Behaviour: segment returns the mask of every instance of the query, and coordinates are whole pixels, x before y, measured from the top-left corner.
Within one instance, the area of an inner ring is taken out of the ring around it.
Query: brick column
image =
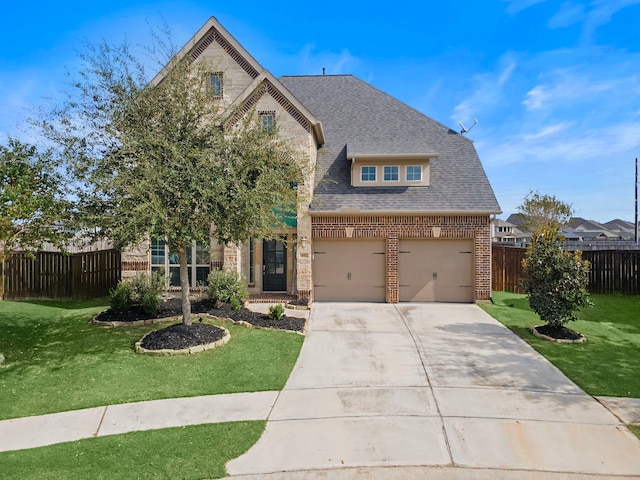
[[[398,252],[399,246],[398,233],[395,229],[387,232],[386,247],[386,303],[398,303],[399,299],[398,261]]]

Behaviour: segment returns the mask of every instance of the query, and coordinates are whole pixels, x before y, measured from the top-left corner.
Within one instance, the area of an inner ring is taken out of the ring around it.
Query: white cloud
[[[454,113],[451,118],[455,121],[468,121],[478,115],[481,111],[498,107],[503,99],[503,89],[512,77],[518,66],[518,63],[512,55],[506,54],[499,60],[499,66],[496,71],[487,73],[478,74],[473,77],[472,81],[473,91],[461,102],[454,109]]]
[[[336,74],[347,73],[354,70],[359,61],[346,49],[339,52],[314,52],[315,45],[307,44],[299,53],[297,57],[298,69],[300,73],[309,74],[321,74],[324,67],[326,74]]]
[[[508,3],[507,10],[508,14],[516,14],[523,10],[524,10],[536,4],[545,2],[547,0],[503,0]]]
[[[552,109],[561,105],[591,102],[604,93],[613,91],[626,80],[614,77],[600,80],[592,80],[590,72],[580,72],[567,69],[559,69],[545,75],[548,79],[544,83],[536,85],[527,92],[522,103],[530,111],[546,109]]]
[[[569,1],[562,4],[559,12],[557,13],[549,20],[548,25],[551,28],[560,28],[567,27],[583,21],[588,17],[585,13],[584,5],[580,3],[579,4],[575,4]]]

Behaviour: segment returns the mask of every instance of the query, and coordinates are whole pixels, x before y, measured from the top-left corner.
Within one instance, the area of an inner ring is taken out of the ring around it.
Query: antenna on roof
[[[458,121],[458,124],[461,128],[460,134],[464,135],[466,133],[470,131],[478,122],[478,120],[476,119],[474,119],[474,123],[468,129],[463,125],[461,121]]]

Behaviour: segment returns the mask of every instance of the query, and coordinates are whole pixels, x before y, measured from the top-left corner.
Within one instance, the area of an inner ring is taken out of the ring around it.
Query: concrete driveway
[[[246,454],[226,464],[232,476],[281,479],[416,478],[578,479],[588,474],[605,478],[621,476],[640,479],[640,442],[609,411],[575,385],[534,350],[474,304],[411,304],[315,303],[311,314],[308,336],[289,381],[275,402],[263,437]]]

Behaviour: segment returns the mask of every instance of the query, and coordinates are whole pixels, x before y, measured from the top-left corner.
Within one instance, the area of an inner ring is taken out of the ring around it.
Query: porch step
[[[282,293],[261,293],[257,294],[251,294],[248,303],[281,303],[285,304],[292,301],[296,300],[298,298],[294,295],[290,295]]]

